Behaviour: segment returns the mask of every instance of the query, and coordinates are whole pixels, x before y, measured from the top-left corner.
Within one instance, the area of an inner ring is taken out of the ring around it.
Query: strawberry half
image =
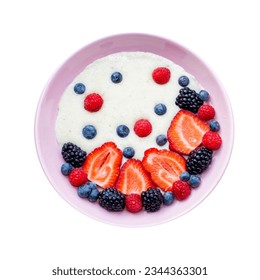
[[[120,172],[120,168],[122,161],[122,151],[112,142],[106,142],[102,146],[95,149],[88,155],[82,168],[87,174],[88,180],[94,182],[99,186],[103,188],[113,187],[116,182]]]
[[[169,143],[170,148],[174,151],[178,152],[182,154],[187,155],[201,144],[203,136],[206,132],[210,130],[209,125],[205,122],[201,120],[194,114],[188,111],[180,110],[175,116],[172,121],[168,130],[167,135]]]
[[[129,159],[123,164],[116,186],[116,188],[123,193],[127,195],[132,194],[137,194],[141,195],[142,191],[146,191],[148,188],[152,188],[154,187],[151,179],[148,173],[144,169],[140,160],[133,159]]]
[[[186,170],[186,161],[184,157],[174,152],[166,150],[159,150],[155,148],[152,148],[145,151],[144,157],[142,163],[144,167],[150,174],[153,182],[160,188],[164,191],[170,191],[174,182],[179,180],[179,175]]]

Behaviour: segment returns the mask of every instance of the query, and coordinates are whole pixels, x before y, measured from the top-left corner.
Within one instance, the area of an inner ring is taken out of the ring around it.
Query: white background
[[[249,0],[245,1],[172,1],[163,0],[157,1],[132,0],[128,1],[106,0],[40,1],[0,1],[0,32],[1,36],[0,51],[1,136],[0,156],[1,172],[0,213],[1,217],[0,242],[0,279],[86,279],[82,277],[52,277],[51,270],[56,267],[103,267],[144,269],[145,266],[206,266],[209,276],[182,277],[188,279],[259,279],[260,273],[258,268],[260,256],[259,228],[260,202],[259,165],[259,100],[260,90],[259,86],[260,44],[258,39],[260,22],[258,1]],[[73,53],[85,45],[97,39],[114,34],[128,32],[140,32],[158,35],[174,40],[187,47],[200,56],[218,75],[228,93],[233,108],[236,130],[233,154],[226,172],[216,188],[204,202],[187,214],[171,222],[157,226],[144,228],[124,228],[107,225],[88,218],[70,206],[56,193],[43,173],[37,157],[34,141],[34,116],[42,90],[53,72]],[[153,279],[169,279],[173,277],[153,275]],[[111,276],[102,278],[115,279]]]

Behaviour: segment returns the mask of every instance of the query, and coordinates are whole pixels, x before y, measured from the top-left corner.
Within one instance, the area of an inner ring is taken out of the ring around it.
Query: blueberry
[[[61,169],[61,173],[66,176],[69,175],[73,167],[70,163],[64,163],[63,165],[62,163]]]
[[[117,132],[118,136],[122,137],[123,138],[127,136],[128,136],[129,132],[130,132],[129,128],[125,125],[119,125],[117,128]]]
[[[76,85],[75,83],[74,89],[75,93],[79,94],[83,94],[85,92],[86,88],[84,84],[82,83],[77,83]]]
[[[88,139],[92,139],[96,136],[97,132],[96,128],[92,125],[87,125],[83,128],[82,132],[83,136]]]
[[[89,201],[92,202],[96,202],[99,196],[99,191],[96,187],[95,189],[92,189],[90,194],[88,198]]]
[[[160,103],[156,105],[155,104],[154,111],[157,115],[164,115],[166,113],[167,109],[167,108],[164,104]]]
[[[180,179],[181,180],[187,182],[190,178],[190,174],[186,171],[185,171],[181,173],[179,177]]]
[[[165,192],[163,196],[163,204],[168,206],[169,204],[170,206],[173,202],[175,198],[174,197],[173,193],[169,191],[167,192]]]
[[[215,120],[211,120],[209,124],[210,126],[211,131],[214,131],[215,132],[220,130],[220,126],[219,122]]]
[[[196,188],[200,185],[201,181],[200,177],[197,175],[191,175],[189,181],[189,183],[192,188]]]
[[[127,147],[123,149],[123,153],[124,157],[129,158],[130,158],[134,157],[135,153],[135,150],[131,147]]]
[[[209,99],[209,93],[207,91],[203,90],[201,90],[198,95],[201,100],[204,101],[208,101]]]
[[[88,183],[87,183],[83,185],[79,187],[78,186],[77,192],[79,196],[79,197],[84,198],[88,198],[92,190],[92,186]]]
[[[112,73],[111,77],[111,81],[114,83],[120,83],[121,82],[123,78],[121,73],[119,72],[116,72]]]
[[[166,135],[162,134],[161,134],[157,136],[156,139],[156,143],[160,146],[162,146],[166,144],[167,143],[167,139]]]
[[[181,76],[180,78],[179,76],[178,82],[180,86],[184,87],[188,86],[189,82],[189,78],[186,76]]]

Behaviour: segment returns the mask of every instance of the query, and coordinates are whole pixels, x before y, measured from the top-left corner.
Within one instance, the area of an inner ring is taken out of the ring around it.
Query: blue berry
[[[130,132],[129,128],[125,125],[119,125],[117,128],[117,132],[118,136],[122,137],[123,138],[127,136],[128,136],[129,132]]]
[[[156,139],[156,143],[160,146],[162,146],[166,144],[168,140],[167,139],[166,135],[162,134],[161,134],[157,136]]]
[[[114,83],[120,83],[121,82],[123,78],[121,73],[119,72],[116,72],[112,73],[111,77],[111,81]]]
[[[92,190],[88,198],[89,201],[92,202],[96,202],[99,196],[99,190],[96,188]]]
[[[66,176],[69,175],[73,167],[70,163],[64,163],[63,165],[62,163],[61,169],[61,173]]]
[[[129,158],[130,158],[134,157],[135,153],[135,150],[131,147],[127,147],[123,149],[123,153],[124,157]]]
[[[167,205],[171,205],[173,202],[175,198],[172,192],[168,191],[169,192],[165,192],[163,196],[163,204],[169,206]]]
[[[188,86],[189,82],[189,78],[186,76],[181,76],[180,78],[179,76],[178,82],[180,86],[184,87]]]
[[[84,84],[82,83],[77,83],[76,85],[75,83],[74,89],[75,93],[79,94],[83,94],[85,92],[86,88]]]
[[[207,91],[203,90],[201,90],[198,94],[200,99],[203,101],[208,101],[209,99],[209,93]]]
[[[211,131],[214,131],[215,132],[220,130],[220,126],[219,122],[215,120],[211,120],[209,124],[210,126]]]
[[[181,180],[186,182],[190,179],[190,175],[189,172],[185,171],[181,173],[179,177],[180,179]]]
[[[189,183],[192,188],[196,188],[200,185],[201,181],[200,177],[197,175],[191,175],[189,181]]]
[[[96,136],[97,132],[96,128],[92,125],[87,125],[83,128],[82,132],[83,136],[87,139],[92,139]]]
[[[167,109],[166,105],[165,105],[161,103],[160,103],[156,105],[155,104],[154,111],[157,115],[164,115],[166,113]]]

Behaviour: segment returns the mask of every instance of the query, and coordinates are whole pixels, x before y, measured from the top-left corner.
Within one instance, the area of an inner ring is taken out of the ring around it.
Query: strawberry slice
[[[153,188],[154,186],[150,177],[148,173],[144,169],[140,160],[132,159],[128,159],[123,165],[116,186],[117,189],[123,193],[127,195],[132,194],[141,194],[143,190],[144,191],[145,191],[149,188]]]
[[[203,136],[206,132],[210,130],[209,125],[205,122],[201,120],[194,114],[188,111],[180,110],[175,116],[172,121],[168,130],[167,135],[169,143],[170,149],[185,155],[187,155],[201,144]]]
[[[116,182],[120,172],[120,168],[122,161],[122,151],[112,142],[106,142],[102,146],[95,149],[88,155],[86,159],[82,168],[87,174],[88,180],[94,182],[99,186],[103,188],[113,187]]]
[[[142,163],[144,167],[150,174],[153,182],[160,188],[164,191],[170,191],[175,181],[179,180],[179,175],[186,170],[186,161],[184,157],[174,152],[166,150],[159,150],[155,148],[152,148],[145,151],[144,157]]]

